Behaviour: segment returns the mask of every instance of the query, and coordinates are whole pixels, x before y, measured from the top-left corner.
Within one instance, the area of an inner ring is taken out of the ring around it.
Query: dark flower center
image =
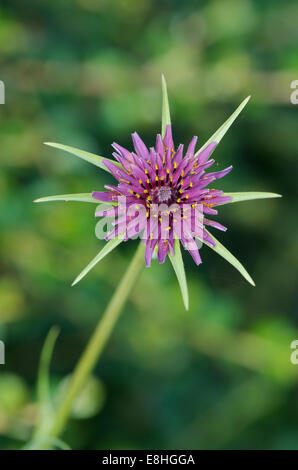
[[[170,187],[160,187],[162,188],[158,189],[158,198],[160,202],[168,202],[172,197],[172,191]]]
[[[171,187],[167,186],[164,186],[160,187],[154,188],[151,194],[152,202],[156,204],[167,204],[169,205],[174,202],[175,195],[175,191]]]

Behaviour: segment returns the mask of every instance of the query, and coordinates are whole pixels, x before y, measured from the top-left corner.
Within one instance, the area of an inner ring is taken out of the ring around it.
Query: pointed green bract
[[[189,306],[189,299],[188,290],[185,272],[181,251],[179,238],[175,238],[174,253],[174,255],[169,255],[169,257],[177,277],[181,292],[184,304],[186,310],[188,310]]]
[[[45,146],[46,145],[63,150],[76,156],[95,165],[108,172],[109,172],[108,168],[102,163],[103,158],[104,159],[108,160],[114,164],[118,166],[122,166],[117,162],[109,159],[107,159],[104,157],[100,156],[69,146],[62,144],[50,142],[45,142]]]
[[[195,156],[199,154],[206,147],[212,142],[216,142],[218,144],[221,140],[227,131],[238,116],[249,100],[251,96],[248,96],[238,107],[234,112],[225,122],[210,138],[196,153]]]
[[[110,240],[106,243],[104,247],[93,259],[81,272],[77,277],[72,284],[72,286],[73,286],[79,282],[93,267],[107,255],[123,241],[124,235],[125,234],[121,234],[121,235]]]
[[[73,201],[86,202],[98,204],[100,202],[99,201],[92,197],[92,193],[79,193],[77,194],[70,194],[60,195],[48,196],[40,198],[39,198],[33,201],[36,203],[44,202],[61,201]]]
[[[184,305],[187,311],[189,307],[189,301],[188,290],[185,272],[180,246],[180,241],[176,237],[175,242],[174,251],[174,255],[169,255],[170,260],[177,277],[178,281],[180,287]],[[166,130],[166,126],[171,124],[170,112],[168,99],[167,86],[164,74],[162,74],[162,138],[164,138]]]
[[[166,126],[171,124],[170,112],[169,107],[168,97],[166,80],[165,79],[164,74],[162,74],[162,138],[164,138],[166,130]]]
[[[205,241],[201,240],[204,243],[209,247],[216,252],[225,259],[236,268],[249,283],[253,286],[255,286],[255,284],[253,280],[244,267],[235,257],[235,256],[230,253],[228,249],[227,249],[209,232],[205,229],[206,231],[216,244],[216,246],[215,247],[211,245]]]
[[[227,196],[232,198],[233,199],[229,202],[221,204],[221,205],[226,204],[244,201],[259,199],[274,198],[282,197],[280,194],[267,192],[233,192],[229,193],[223,193],[222,196]]]

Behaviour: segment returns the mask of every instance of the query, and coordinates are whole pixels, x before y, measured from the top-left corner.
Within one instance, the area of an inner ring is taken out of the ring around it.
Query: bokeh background
[[[99,169],[64,152],[43,145],[44,141],[60,142],[110,157],[113,140],[130,147],[130,133],[137,130],[149,146],[160,128],[161,101],[160,72],[166,73],[176,142],[187,142],[195,133],[203,144],[249,93],[253,98],[215,151],[219,170],[233,163],[234,171],[217,185],[227,191],[261,190],[282,193],[284,198],[223,206],[218,217],[230,230],[217,236],[244,264],[256,282],[256,289],[245,282],[237,271],[205,246],[202,250],[203,264],[198,268],[184,252],[190,292],[190,312],[184,311],[178,285],[169,262],[144,270],[91,380],[77,402],[63,439],[74,449],[138,448],[225,449],[298,449],[298,365],[290,364],[291,342],[298,338],[297,301],[297,274],[298,252],[296,190],[297,186],[297,106],[290,103],[291,81],[298,79],[297,24],[297,1],[218,0],[202,1],[112,0],[40,1],[2,0],[1,5],[0,51],[1,55],[0,79],[6,84],[6,104],[0,106],[1,167],[0,172],[0,273],[0,338],[6,344],[6,364],[0,366],[0,448],[21,448],[29,437],[36,418],[36,380],[41,347],[52,324],[61,329],[53,358],[51,372],[53,395],[60,395],[62,382],[71,371],[133,254],[136,244],[130,241],[109,255],[74,289],[69,284],[104,244],[96,238],[93,204],[60,202],[37,205],[31,201],[40,196],[100,190],[111,177]]]

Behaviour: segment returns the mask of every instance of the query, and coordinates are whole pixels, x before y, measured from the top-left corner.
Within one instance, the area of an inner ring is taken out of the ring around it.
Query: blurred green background
[[[149,146],[160,128],[161,101],[160,74],[166,73],[176,143],[187,142],[195,133],[203,144],[249,93],[253,97],[215,152],[219,170],[233,163],[234,171],[216,186],[228,191],[271,191],[283,194],[283,199],[239,203],[221,208],[218,219],[230,229],[217,237],[243,262],[257,284],[252,289],[231,266],[206,247],[202,248],[203,264],[198,268],[184,252],[190,291],[190,311],[185,313],[178,286],[169,262],[144,270],[86,390],[78,401],[63,439],[74,449],[132,448],[269,449],[298,448],[298,366],[290,363],[290,343],[298,337],[297,300],[298,237],[295,194],[297,186],[297,106],[290,103],[290,83],[297,78],[298,7],[295,1],[220,0],[202,1],[113,0],[39,1],[1,1],[0,53],[1,59],[0,78],[6,86],[6,104],[0,106],[1,167],[0,172],[0,271],[0,338],[6,344],[6,364],[0,366],[0,448],[20,448],[28,438],[36,418],[36,378],[41,348],[51,325],[58,325],[61,330],[53,358],[51,375],[54,394],[61,389],[61,382],[70,373],[131,258],[136,242],[126,243],[107,257],[74,289],[69,284],[104,244],[95,237],[94,205],[81,203],[52,203],[34,206],[32,199],[47,195],[102,190],[110,175],[66,153],[43,145],[44,140],[64,143],[110,157],[112,141],[131,147],[131,132],[137,130]]]

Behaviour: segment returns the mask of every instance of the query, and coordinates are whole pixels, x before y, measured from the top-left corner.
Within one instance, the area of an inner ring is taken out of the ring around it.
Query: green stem
[[[141,242],[125,274],[116,290],[87,345],[74,371],[67,395],[61,404],[55,417],[53,425],[49,433],[49,438],[55,438],[59,436],[64,428],[70,413],[72,405],[77,395],[81,389],[89,375],[92,371],[100,355],[110,336],[114,326],[129,295],[138,277],[144,262],[144,244]]]

